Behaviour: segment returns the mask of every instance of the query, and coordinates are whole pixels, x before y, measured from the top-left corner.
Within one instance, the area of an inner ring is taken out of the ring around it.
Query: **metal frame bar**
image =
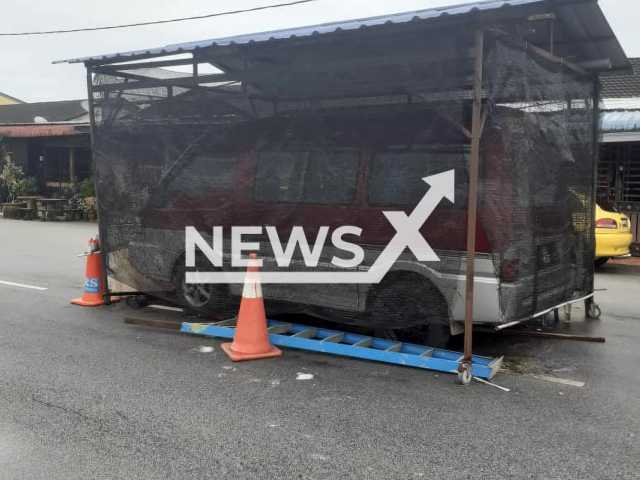
[[[156,61],[121,64],[111,64],[95,67],[93,71],[100,73],[111,73],[123,70],[132,70],[152,68],[159,68],[171,66],[176,66],[191,65],[193,62],[193,55],[191,58],[187,58],[174,60],[162,60]]]
[[[93,177],[96,178],[96,164],[94,160],[95,148],[95,131],[96,127],[94,103],[94,92],[92,75],[93,71],[91,67],[87,67],[87,72],[86,77],[88,94],[89,106],[90,127],[91,139],[92,169]],[[99,210],[100,200],[98,194],[98,190],[96,187],[96,198],[98,209],[98,235],[100,250],[103,252],[100,257],[101,261],[103,289],[103,294],[104,304],[111,304],[111,294],[109,290],[107,271],[107,267],[106,254],[104,248],[104,236],[100,227],[99,214]]]
[[[475,249],[476,235],[477,201],[478,171],[480,151],[480,140],[482,132],[482,95],[484,52],[484,29],[480,27],[476,29],[475,40],[475,59],[474,90],[471,137],[469,198],[467,230],[467,255],[466,278],[465,313],[464,354],[464,363],[468,365],[472,360],[473,309],[474,284],[475,272]]]
[[[595,220],[597,199],[598,179],[598,168],[600,152],[600,111],[599,104],[601,92],[601,84],[598,76],[596,75],[594,80],[593,117],[593,154],[592,177],[592,205],[591,203],[592,210],[591,214],[592,226],[590,232],[592,243],[593,255],[595,259]],[[595,264],[592,263],[590,267],[591,274],[589,289],[591,292],[595,292]],[[590,306],[595,303],[595,296],[591,296],[585,300],[585,311],[589,312]]]
[[[584,75],[590,74],[586,70],[578,65],[558,56],[531,43],[514,37],[507,32],[498,28],[493,27],[487,31],[496,35],[508,38],[511,43],[526,51],[532,52],[540,57],[553,63],[555,63],[565,67],[577,73]]]

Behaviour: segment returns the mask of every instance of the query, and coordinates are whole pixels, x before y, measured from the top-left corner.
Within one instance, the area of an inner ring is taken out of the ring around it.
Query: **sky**
[[[472,3],[459,0],[320,0],[312,3],[259,12],[170,24],[94,32],[28,37],[0,37],[0,91],[27,102],[48,101],[86,98],[86,73],[83,65],[51,64],[56,60],[156,47],[176,43],[216,38],[246,33],[302,26],[353,18],[359,18],[461,3]],[[0,33],[93,27],[193,16],[285,2],[287,0],[235,0],[231,1],[179,0],[111,0],[104,2],[81,0],[2,0],[0,11]],[[600,0],[600,5],[629,57],[640,57],[640,29],[637,22],[640,17],[640,0]]]

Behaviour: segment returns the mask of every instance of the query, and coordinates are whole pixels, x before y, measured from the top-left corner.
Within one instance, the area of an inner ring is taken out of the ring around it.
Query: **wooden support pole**
[[[146,318],[133,318],[127,317],[124,319],[124,323],[130,325],[144,326],[157,328],[161,328],[179,331],[182,326],[182,322],[179,322],[162,320]]]
[[[75,185],[75,147],[70,145],[69,150],[69,175],[70,179],[69,180],[71,185]]]
[[[484,32],[482,28],[478,28],[475,37],[475,65],[472,122],[469,174],[470,181],[469,188],[467,232],[467,240],[466,244],[467,252],[466,278],[465,313],[464,356],[464,363],[471,363],[472,353],[473,311],[475,264],[475,253],[477,206],[478,169],[480,152],[480,140],[482,131],[482,94],[483,72]]]

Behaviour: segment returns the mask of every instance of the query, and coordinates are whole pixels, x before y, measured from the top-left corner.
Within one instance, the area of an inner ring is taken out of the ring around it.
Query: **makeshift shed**
[[[421,178],[455,170],[455,200],[442,199],[418,231],[440,257],[438,262],[420,262],[411,249],[404,249],[380,284],[298,285],[264,285],[269,311],[305,311],[340,322],[433,335],[440,325],[458,327],[464,322],[503,324],[539,316],[562,304],[589,299],[594,289],[594,221],[599,72],[628,71],[629,62],[595,1],[510,0],[477,3],[71,60],[87,65],[92,118],[101,243],[108,273],[129,285],[218,313],[235,311],[241,286],[210,284],[184,285],[185,226],[193,226],[210,241],[213,226],[275,226],[281,239],[286,239],[296,225],[302,226],[312,244],[322,226],[356,225],[362,234],[349,240],[364,249],[364,261],[353,269],[365,272],[396,233],[384,212],[414,212],[430,188]],[[265,232],[255,238],[265,259],[275,257]],[[334,247],[324,246],[317,269],[329,269]],[[168,79],[166,70],[189,65],[189,72]],[[310,272],[304,264],[294,261],[288,268]],[[263,270],[286,268],[266,261]]]

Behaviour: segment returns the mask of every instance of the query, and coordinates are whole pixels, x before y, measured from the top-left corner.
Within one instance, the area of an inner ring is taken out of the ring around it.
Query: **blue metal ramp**
[[[273,345],[376,361],[458,374],[458,368],[464,358],[461,353],[367,336],[283,322],[268,320],[269,340]],[[235,332],[236,318],[214,323],[195,323],[183,322],[180,332],[222,338],[233,339]],[[494,359],[473,355],[472,360],[472,375],[484,379],[491,379],[500,368],[503,357]]]

